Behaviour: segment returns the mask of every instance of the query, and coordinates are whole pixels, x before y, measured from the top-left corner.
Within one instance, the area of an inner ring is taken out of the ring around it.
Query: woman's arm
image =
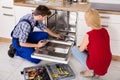
[[[79,48],[81,52],[82,51],[83,51],[87,49],[87,46],[89,43],[88,37],[90,37],[86,34],[83,39],[81,44]]]

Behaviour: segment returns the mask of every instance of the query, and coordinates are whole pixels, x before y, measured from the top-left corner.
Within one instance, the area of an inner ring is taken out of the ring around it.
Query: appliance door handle
[[[109,25],[102,25],[102,27],[109,27]]]

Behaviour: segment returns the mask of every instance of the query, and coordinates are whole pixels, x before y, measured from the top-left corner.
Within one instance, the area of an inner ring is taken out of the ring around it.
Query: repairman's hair
[[[39,15],[44,16],[48,15],[47,16],[51,15],[51,12],[49,8],[45,6],[41,5],[39,5],[35,10],[33,13],[35,16]]]

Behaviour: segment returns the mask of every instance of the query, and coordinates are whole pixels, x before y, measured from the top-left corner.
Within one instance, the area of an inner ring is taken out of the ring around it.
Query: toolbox
[[[69,65],[67,64],[53,63],[44,65],[38,66],[36,66],[24,68],[23,72],[25,79],[26,80],[70,80],[75,78],[75,75],[73,71]]]

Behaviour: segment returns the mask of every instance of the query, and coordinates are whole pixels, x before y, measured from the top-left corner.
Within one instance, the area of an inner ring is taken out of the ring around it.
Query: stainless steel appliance
[[[68,62],[70,58],[71,53],[70,52],[71,47],[75,44],[76,40],[76,18],[77,14],[76,12],[64,11],[52,10],[52,15],[48,17],[46,23],[47,27],[51,29],[53,32],[62,34],[64,35],[62,39],[58,39],[51,37],[48,38],[47,42],[51,44],[47,45],[45,45],[47,46],[42,49],[41,48],[36,50],[32,55],[32,57],[45,60],[56,62],[63,63],[68,63]]]
[[[75,37],[76,33],[76,12],[62,11],[56,11],[58,10],[54,11],[52,15],[49,17],[48,16],[47,22],[48,23],[46,23],[48,28],[49,28],[55,32],[57,33],[61,33],[65,36],[60,40],[57,41],[69,42],[74,42],[75,44],[76,40],[76,35]],[[54,40],[58,40],[52,37],[48,38]]]

